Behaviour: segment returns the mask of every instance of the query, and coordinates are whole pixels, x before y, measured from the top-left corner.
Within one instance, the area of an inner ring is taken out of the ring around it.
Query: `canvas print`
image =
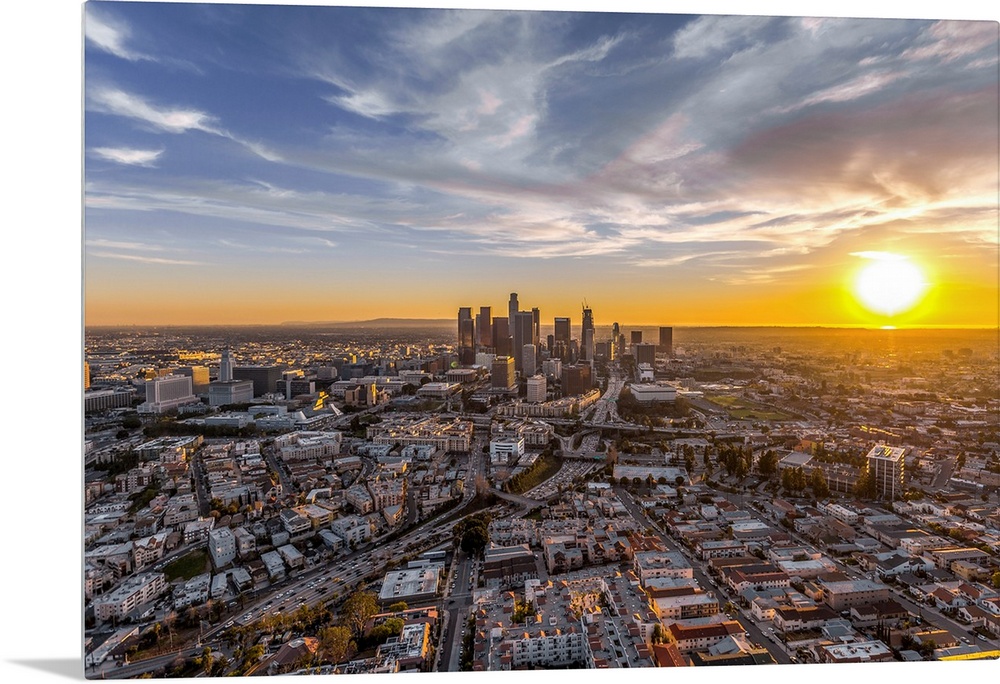
[[[84,552],[82,563],[85,676],[92,679],[454,672],[786,666],[767,670],[811,676],[828,664],[992,660],[1000,654],[1000,388],[998,384],[998,31],[996,22],[976,21],[91,1],[84,5]]]

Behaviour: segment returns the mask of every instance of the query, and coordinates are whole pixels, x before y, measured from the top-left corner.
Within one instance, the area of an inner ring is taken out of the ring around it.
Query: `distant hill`
[[[356,328],[360,327],[379,328],[411,328],[446,327],[456,323],[449,319],[418,319],[396,318],[377,318],[363,321],[290,321],[281,323],[282,326],[315,327],[351,327]]]

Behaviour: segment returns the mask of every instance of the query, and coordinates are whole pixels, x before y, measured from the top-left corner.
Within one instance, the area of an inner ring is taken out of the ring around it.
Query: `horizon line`
[[[1000,324],[950,324],[904,325],[888,326],[875,323],[865,324],[831,323],[775,324],[766,323],[752,324],[675,324],[665,325],[661,323],[618,323],[618,326],[647,327],[696,328],[754,328],[823,329],[890,330],[1000,330]],[[410,318],[382,317],[383,318],[335,321],[286,321],[274,323],[106,323],[83,325],[83,329],[106,328],[193,328],[331,326],[359,325],[390,321],[407,322],[420,322],[430,324],[451,324],[455,322],[452,318]],[[605,323],[597,327],[609,327],[615,323]]]

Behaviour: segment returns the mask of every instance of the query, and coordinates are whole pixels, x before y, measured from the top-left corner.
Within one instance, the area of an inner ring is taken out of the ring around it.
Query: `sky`
[[[453,318],[459,306],[505,308],[509,291],[549,316],[577,317],[585,299],[600,323],[699,325],[995,325],[997,321],[998,33],[995,22],[573,12],[490,11],[89,2],[85,7],[85,315],[87,324],[277,323],[292,320],[357,320],[384,316]],[[901,255],[919,265],[928,285],[920,306],[888,317],[865,310],[852,291],[851,281],[873,252]]]

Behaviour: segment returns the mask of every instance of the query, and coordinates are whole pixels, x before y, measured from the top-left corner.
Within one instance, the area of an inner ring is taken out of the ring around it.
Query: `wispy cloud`
[[[131,35],[131,30],[128,24],[121,20],[107,15],[100,10],[96,9],[94,3],[90,3],[87,7],[84,24],[85,37],[88,42],[102,50],[117,57],[130,61],[147,60],[153,60],[150,56],[137,51],[129,46]]]
[[[146,243],[118,241],[99,238],[97,239],[87,239],[85,243],[87,247],[106,249],[119,249],[130,250],[153,251],[162,251],[163,247],[158,245],[153,245]]]
[[[222,135],[221,131],[216,127],[214,117],[204,112],[191,108],[158,107],[141,97],[111,86],[97,86],[88,91],[88,100],[93,110],[125,117],[142,122],[162,131],[173,133],[182,133],[193,130]]]
[[[104,159],[126,165],[135,166],[152,167],[164,151],[163,149],[157,150],[147,150],[127,148],[115,148],[100,147],[92,149],[92,152]]]
[[[879,251],[863,251],[859,252],[853,252],[849,255],[864,259],[882,261],[903,261],[907,260],[907,257],[899,254]]]
[[[995,47],[997,40],[997,22],[964,22],[942,21],[934,23],[925,34],[920,45],[905,50],[901,55],[903,59],[914,60],[940,60],[947,63],[981,55],[985,52],[993,52],[992,63],[996,64],[997,57]],[[984,66],[989,63],[977,59],[976,66]]]
[[[208,262],[200,261],[176,259],[161,257],[154,257],[132,254],[127,254],[103,251],[88,251],[86,256],[94,257],[137,262],[149,264],[177,266],[208,266]]]
[[[147,99],[112,86],[98,85],[88,91],[88,102],[91,110],[133,119],[160,131],[177,134],[193,131],[199,131],[231,140],[241,145],[256,155],[268,161],[280,161],[280,155],[260,143],[244,139],[221,128],[216,117],[195,108],[161,106],[151,103]]]

